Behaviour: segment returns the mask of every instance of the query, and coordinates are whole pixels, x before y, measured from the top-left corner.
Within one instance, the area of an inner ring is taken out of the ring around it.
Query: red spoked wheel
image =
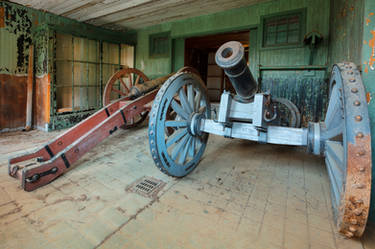
[[[130,94],[130,90],[133,86],[137,84],[141,84],[149,80],[149,79],[144,73],[137,69],[133,68],[125,68],[113,74],[108,81],[104,89],[103,96],[103,106],[106,106],[111,103],[117,100]],[[147,118],[148,112],[143,112],[136,117],[130,120],[127,125],[122,128],[130,128],[135,126],[141,123]]]

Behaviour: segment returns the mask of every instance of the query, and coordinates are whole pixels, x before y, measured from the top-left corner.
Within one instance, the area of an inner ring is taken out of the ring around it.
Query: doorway
[[[215,58],[215,54],[218,48],[224,43],[230,41],[239,41],[245,47],[245,57],[248,62],[249,56],[249,50],[250,30],[245,31],[234,32],[189,38],[185,39],[185,49],[184,64],[187,66],[191,66],[197,69],[206,85],[208,91],[208,95],[211,102],[217,102],[220,100],[220,96],[223,90],[234,92],[234,90],[228,79],[225,75],[223,70],[218,66],[216,65]]]

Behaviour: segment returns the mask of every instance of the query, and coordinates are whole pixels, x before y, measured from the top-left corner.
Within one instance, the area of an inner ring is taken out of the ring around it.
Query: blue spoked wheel
[[[196,74],[190,73],[182,72],[174,75],[165,82],[159,91],[154,101],[151,112],[148,131],[151,154],[156,165],[161,171],[169,175],[177,177],[183,177],[192,171],[197,165],[204,152],[208,137],[208,133],[200,133],[197,126],[200,124],[199,120],[203,118],[210,118],[210,105],[207,95],[207,91],[202,80]]]
[[[359,71],[354,63],[345,62],[337,64],[333,68],[330,83],[330,98],[321,136],[324,143],[324,152],[326,165],[331,184],[331,195],[333,211],[336,219],[338,230],[348,237],[360,237],[363,233],[365,229],[369,212],[371,191],[371,174],[372,170],[371,153],[371,140],[370,123],[365,90]]]

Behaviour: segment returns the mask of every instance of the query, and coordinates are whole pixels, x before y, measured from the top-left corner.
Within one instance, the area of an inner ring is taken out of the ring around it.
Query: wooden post
[[[27,93],[26,112],[26,122],[25,131],[27,131],[31,130],[32,124],[32,110],[33,90],[33,80],[34,76],[33,71],[33,45],[30,45],[29,50],[29,60],[28,69],[27,88]]]

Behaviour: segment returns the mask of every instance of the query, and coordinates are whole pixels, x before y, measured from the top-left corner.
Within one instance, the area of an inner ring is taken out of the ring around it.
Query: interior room
[[[165,0],[64,0],[0,0],[0,248],[186,248],[315,249],[375,249],[375,196],[373,171],[375,136],[375,107],[372,99],[375,92],[375,2],[371,0],[214,0],[207,1]]]

